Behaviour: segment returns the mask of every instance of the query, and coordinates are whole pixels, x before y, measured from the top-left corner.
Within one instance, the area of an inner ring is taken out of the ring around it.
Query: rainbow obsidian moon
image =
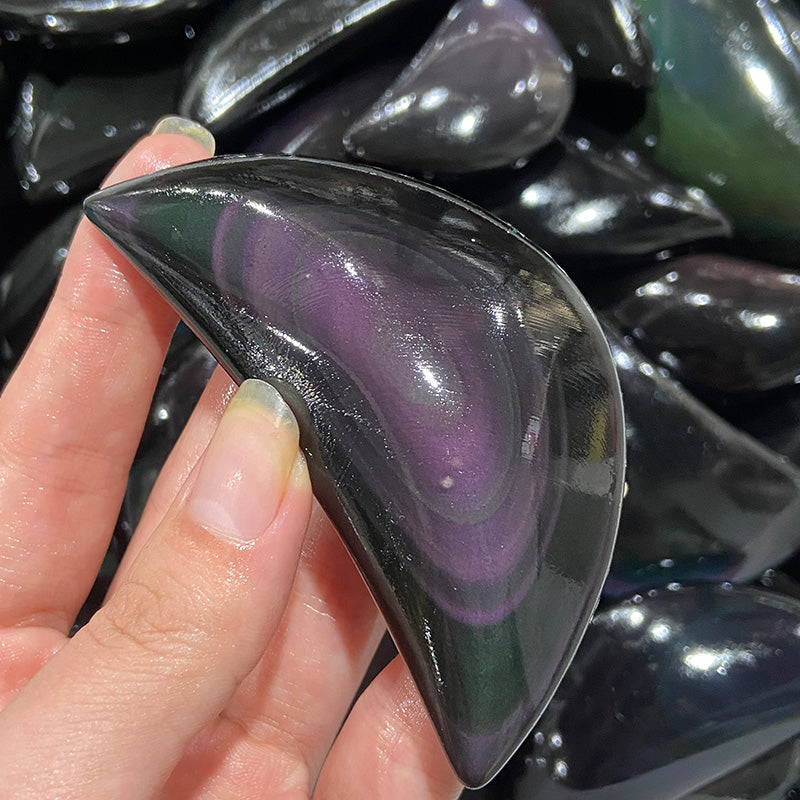
[[[260,377],[277,385],[297,415],[316,494],[335,522],[363,573],[414,676],[455,769],[467,785],[481,786],[503,766],[538,718],[569,663],[592,613],[609,563],[620,509],[624,452],[623,419],[615,369],[598,323],[563,271],[520,236],[481,211],[432,188],[370,168],[288,157],[217,159],[160,173],[101,191],[86,202],[87,214],[175,305],[235,378]]]

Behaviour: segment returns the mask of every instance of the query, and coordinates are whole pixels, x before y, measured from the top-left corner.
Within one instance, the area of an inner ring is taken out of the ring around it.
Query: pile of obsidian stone
[[[599,312],[618,368],[626,408],[628,472],[618,543],[601,607],[567,676],[528,741],[500,776],[478,794],[488,798],[788,798],[800,795],[800,591],[795,553],[800,545],[800,156],[800,9],[794,0],[468,0],[453,5],[437,0],[235,2],[172,0],[117,4],[0,1],[0,121],[9,134],[0,157],[0,203],[6,248],[0,262],[0,382],[9,374],[27,344],[56,282],[83,199],[120,155],[163,114],[181,113],[210,127],[222,152],[285,153],[373,164],[428,180],[487,209],[553,255]],[[213,359],[185,329],[178,329],[131,476],[115,539],[96,588],[100,598],[161,466],[213,367]]]

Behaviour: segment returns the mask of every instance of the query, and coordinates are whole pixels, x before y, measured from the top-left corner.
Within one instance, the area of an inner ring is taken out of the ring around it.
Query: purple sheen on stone
[[[597,613],[564,680],[531,736],[495,782],[473,796],[478,800],[661,800],[731,798],[754,800],[787,800],[798,777],[797,740],[800,728],[798,671],[800,667],[800,601],[750,587],[693,586],[655,590]]]
[[[333,84],[298,101],[282,115],[265,123],[262,129],[244,149],[247,154],[283,154],[321,158],[343,162],[349,160],[342,139],[348,126],[371,105],[373,98],[389,86],[405,66],[399,59],[389,59],[347,74]]]
[[[627,445],[627,488],[613,560],[604,593],[613,597],[670,583],[702,580],[744,582],[756,579],[764,570],[781,563],[800,547],[800,470],[746,434],[730,425],[670,378],[665,369],[649,361],[608,324],[605,331],[615,359],[625,402]]]
[[[355,121],[345,134],[344,143],[349,154],[363,161],[414,172],[470,172],[509,166],[548,145],[562,127],[572,104],[574,91],[571,61],[539,12],[522,0],[460,0],[407,68],[368,112]]]
[[[87,200],[87,213],[178,309],[235,378],[260,377],[276,384],[296,414],[316,494],[355,558],[421,691],[449,757],[462,780],[477,787],[498,771],[529,731],[567,667],[595,605],[611,553],[621,499],[624,438],[616,374],[604,338],[587,305],[560,269],[521,237],[480,210],[428,186],[373,169],[297,158],[217,159],[161,173],[104,190]]]
[[[442,4],[440,0],[413,0],[296,0],[265,3],[260,0],[238,0],[223,11],[200,42],[198,49],[187,67],[186,80],[179,106],[181,115],[197,120],[216,134],[230,133],[249,121],[285,102],[317,78],[328,74],[341,63],[354,60],[367,43],[373,43],[391,29],[394,37],[404,35],[403,23],[412,10],[419,20]]]
[[[704,192],[684,184],[647,164],[638,154],[614,143],[610,136],[591,131],[572,130],[559,135],[556,143],[517,170],[453,181],[449,188],[485,208],[512,225],[563,264],[587,273],[600,271],[609,261],[630,262],[699,240],[731,237],[731,224]]]
[[[616,292],[617,300],[611,304],[608,313],[625,333],[629,334],[644,353],[670,370],[676,379],[697,393],[725,395],[758,392],[795,384],[800,372],[800,271],[716,254],[695,254],[676,259],[635,274]]]

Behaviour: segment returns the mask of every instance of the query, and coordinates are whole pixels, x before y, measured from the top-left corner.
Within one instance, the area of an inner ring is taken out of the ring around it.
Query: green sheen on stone
[[[633,144],[659,164],[689,182],[701,186],[734,221],[736,235],[750,239],[764,259],[796,263],[800,237],[800,18],[794,5],[778,0],[638,0],[643,28],[652,45],[658,74],[654,88],[648,93],[646,113],[632,133]]]

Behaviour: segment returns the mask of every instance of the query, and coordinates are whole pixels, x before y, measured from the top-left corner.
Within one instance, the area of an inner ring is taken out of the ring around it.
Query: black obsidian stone
[[[674,376],[687,386],[702,393],[750,393],[795,384],[800,375],[800,272],[718,254],[697,254],[679,258],[638,273],[627,282],[608,311],[618,326],[633,337],[639,347],[652,359],[667,367]]]
[[[642,28],[638,6],[633,0],[534,0],[534,5],[541,7],[546,19],[570,54],[578,77],[594,81],[625,83],[635,87],[650,87],[655,80],[652,49]]]
[[[112,164],[162,116],[174,111],[180,71],[174,68],[154,73],[135,75],[81,75],[70,78],[58,86],[41,74],[30,75],[22,82],[13,129],[13,148],[15,167],[26,199],[32,202],[78,197],[97,187]]]
[[[276,385],[296,412],[315,492],[354,555],[420,688],[450,758],[464,782],[480,786],[496,773],[531,728],[568,664],[596,602],[610,557],[622,493],[623,431],[616,375],[604,338],[587,305],[561,270],[520,236],[477,209],[422,184],[374,170],[305,158],[218,159],[172,170],[105,190],[87,201],[88,214],[176,306],[235,378],[260,377]]]
[[[753,588],[704,586],[655,591],[605,610],[594,619],[570,669],[534,732],[497,781],[477,796],[489,800],[634,800],[676,800],[683,797],[770,800],[790,798],[798,774],[796,737],[800,731],[800,670],[800,602]]]
[[[727,420],[737,427],[745,431],[796,465],[800,467],[800,386],[793,386],[785,390],[767,393],[755,401],[742,404],[738,403],[720,410]]]
[[[343,141],[351,157],[408,172],[471,172],[509,166],[539,150],[553,140],[567,117],[573,98],[572,63],[540,13],[521,0],[459,0],[407,68],[377,102],[348,128]]]
[[[557,142],[521,168],[478,179],[453,182],[452,188],[513,225],[535,243],[554,255],[560,262],[587,272],[603,271],[609,263],[631,262],[698,240],[731,236],[731,224],[703,191],[686,185],[651,167],[632,150],[615,145],[610,137],[599,135],[594,131],[585,135],[571,131],[559,135]]]
[[[187,67],[186,79],[179,107],[181,114],[199,121],[216,134],[228,133],[261,114],[280,105],[310,83],[330,73],[338,65],[355,59],[376,38],[414,36],[404,24],[410,20],[411,31],[433,10],[447,8],[441,0],[382,0],[300,0],[265,3],[260,0],[239,0],[224,11],[198,43],[198,49]]]
[[[396,59],[388,59],[349,73],[325,88],[297,101],[280,116],[266,121],[244,151],[249,154],[279,154],[306,156],[341,161],[349,161],[342,139],[347,128],[396,77],[403,70],[403,62]]]
[[[745,582],[756,578],[766,569],[782,562],[800,547],[800,471],[749,436],[729,424],[670,378],[665,369],[649,361],[607,325],[605,329],[616,362],[625,404],[628,464],[626,477],[627,487],[616,548],[605,592],[617,596],[667,583],[697,580]]]

